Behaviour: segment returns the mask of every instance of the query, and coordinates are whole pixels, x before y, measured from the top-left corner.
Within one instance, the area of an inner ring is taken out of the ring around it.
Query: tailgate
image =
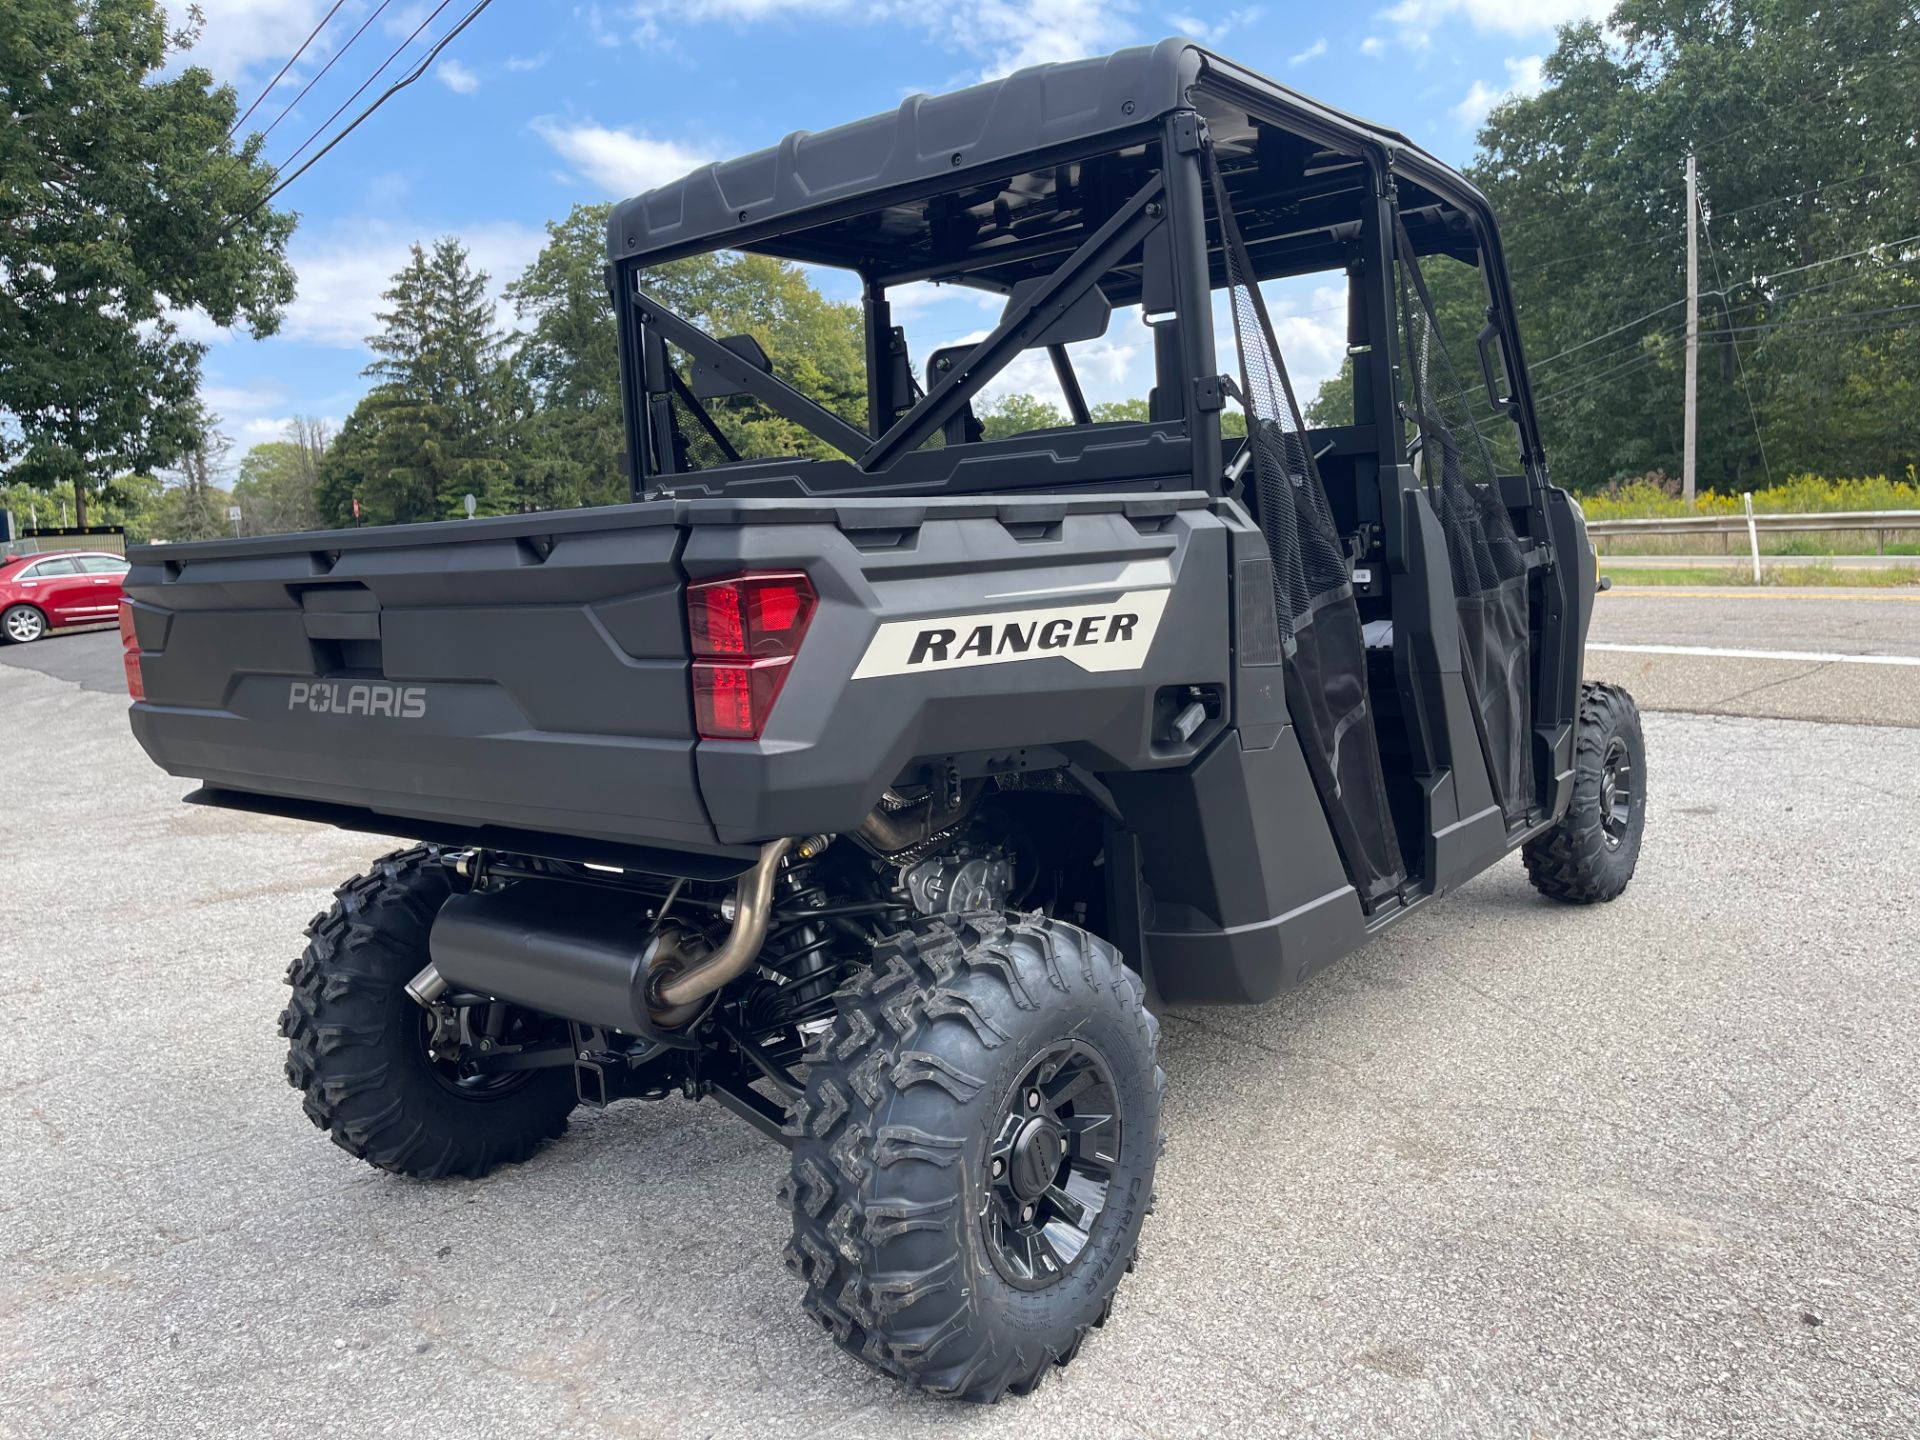
[[[671,504],[136,550],[125,590],[133,601],[146,699],[132,708],[132,728],[148,754],[168,771],[223,789],[352,807],[444,825],[510,827],[628,843],[716,848],[696,784],[676,527]]]

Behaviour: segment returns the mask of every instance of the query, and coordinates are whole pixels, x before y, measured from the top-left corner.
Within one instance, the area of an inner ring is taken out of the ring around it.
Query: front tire
[[[1546,896],[1566,903],[1587,904],[1609,902],[1623,892],[1634,873],[1644,830],[1647,784],[1644,741],[1639,713],[1631,695],[1621,687],[1590,682],[1584,686],[1576,739],[1574,788],[1569,807],[1555,826],[1524,845],[1523,859],[1531,884]]]
[[[11,643],[26,644],[40,640],[46,634],[48,626],[45,616],[35,606],[20,604],[8,608],[0,616],[0,631]]]
[[[431,1016],[403,988],[427,964],[430,924],[452,887],[434,848],[418,847],[390,854],[336,891],[335,904],[308,927],[309,944],[287,973],[293,994],[281,1017],[280,1033],[288,1039],[287,1079],[304,1097],[305,1114],[343,1150],[383,1170],[416,1177],[480,1176],[505,1163],[522,1161],[564,1129],[577,1097],[570,1067],[527,1070],[489,1084],[463,1079],[431,1035]],[[539,1026],[560,1023],[515,1010],[508,1038],[532,1039]]]
[[[878,948],[873,966],[840,993],[834,1026],[812,1053],[806,1087],[791,1113],[793,1233],[787,1264],[806,1280],[805,1307],[842,1347],[875,1367],[932,1393],[985,1402],[1029,1391],[1053,1365],[1071,1361],[1089,1328],[1104,1323],[1120,1280],[1131,1267],[1154,1188],[1164,1076],[1156,1064],[1157,1023],[1143,1007],[1140,985],[1107,943],[1062,921],[981,914],[927,921]]]

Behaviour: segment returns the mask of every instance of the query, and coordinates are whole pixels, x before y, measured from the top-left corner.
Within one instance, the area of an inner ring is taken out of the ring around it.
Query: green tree
[[[236,147],[226,137],[236,115],[236,94],[195,65],[168,72],[197,39],[198,16],[174,33],[153,0],[11,0],[0,32],[0,291],[0,466],[11,481],[71,491],[77,523],[88,523],[88,503],[115,474],[170,466],[195,443],[201,345],[182,338],[174,314],[196,307],[220,326],[244,323],[256,336],[272,333],[295,285],[283,252],[295,216],[259,205],[272,179],[256,134]]]
[[[1710,293],[1702,320],[1700,484],[1734,490],[1754,484],[1762,472],[1761,441],[1776,476],[1795,470],[1897,473],[1912,456],[1912,402],[1920,365],[1920,330],[1907,312],[1866,315],[1918,301],[1911,235],[1920,194],[1912,147],[1920,126],[1912,0],[1623,0],[1607,24],[1567,27],[1545,66],[1546,88],[1496,108],[1479,137],[1483,153],[1473,172],[1501,215],[1526,349],[1557,478],[1586,490],[1619,476],[1680,470],[1685,229],[1684,156],[1696,153],[1712,244],[1702,253],[1702,287]]]
[[[1003,396],[978,406],[977,413],[985,439],[994,440],[1029,431],[1059,427],[1070,423],[1069,418],[1050,402],[1029,394],[1017,393]]]
[[[241,459],[232,492],[233,502],[243,510],[243,532],[253,534],[287,533],[318,528],[322,522],[318,506],[319,475],[330,439],[326,422],[308,417],[296,417],[287,426],[287,439],[256,444]]]
[[[860,306],[825,299],[796,264],[768,257],[724,251],[673,261],[644,273],[640,284],[673,310],[718,337],[749,334],[768,355],[774,374],[853,425],[865,429],[867,392]],[[708,408],[743,458],[793,456],[834,459],[841,452],[748,396],[721,399]],[[684,376],[685,357],[677,358]]]
[[[548,241],[534,261],[505,291],[523,329],[514,337],[512,466],[520,504],[535,508],[617,502],[626,498],[625,450],[615,326],[604,277],[607,205],[582,205],[547,227]],[[640,283],[676,312],[716,336],[751,334],[769,355],[775,374],[850,422],[864,427],[866,382],[859,307],[825,299],[797,265],[767,257],[721,252],[666,263],[643,274]],[[838,452],[749,397],[730,397],[708,405],[716,422],[743,457],[832,456]],[[685,356],[673,350],[670,357],[684,380],[691,373]],[[704,435],[689,433],[689,440],[702,446]]]
[[[621,502],[628,496],[616,333],[604,276],[605,229],[610,205],[576,205],[564,220],[547,223],[548,242],[527,269],[506,288],[506,296],[522,325],[513,362],[519,418],[514,435],[514,471],[525,503],[539,509]]]
[[[376,357],[364,372],[377,383],[347,420],[323,467],[317,493],[320,510],[334,523],[350,523],[356,497],[367,522],[378,524],[453,518],[463,514],[464,495],[474,494],[481,514],[497,514],[520,508],[509,479],[509,423],[512,412],[511,378],[485,273],[472,269],[465,247],[448,237],[428,250],[415,244],[408,263],[384,295],[388,308],[378,313],[383,329],[367,340]]]

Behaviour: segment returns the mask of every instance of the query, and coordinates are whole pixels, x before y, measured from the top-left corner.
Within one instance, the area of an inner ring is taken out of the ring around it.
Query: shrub
[[[1756,513],[1825,513],[1878,510],[1920,510],[1920,476],[1910,464],[1903,480],[1883,476],[1837,479],[1811,475],[1793,475],[1780,484],[1752,492]],[[1744,509],[1740,496],[1701,491],[1691,509],[1679,495],[1679,485],[1660,470],[1628,481],[1613,481],[1601,492],[1584,499],[1582,505],[1591,520],[1676,517],[1691,514],[1733,514]]]

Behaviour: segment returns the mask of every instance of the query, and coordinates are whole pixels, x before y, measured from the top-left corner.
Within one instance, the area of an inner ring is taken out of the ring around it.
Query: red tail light
[[[140,669],[140,647],[134,626],[132,602],[123,597],[118,607],[118,627],[123,646],[123,663],[127,688],[131,699],[144,700],[144,689]]]
[[[689,632],[695,660],[692,675],[696,727],[701,739],[758,739],[765,725],[816,608],[817,596],[806,575],[794,572],[748,574],[692,584],[687,589]]]

